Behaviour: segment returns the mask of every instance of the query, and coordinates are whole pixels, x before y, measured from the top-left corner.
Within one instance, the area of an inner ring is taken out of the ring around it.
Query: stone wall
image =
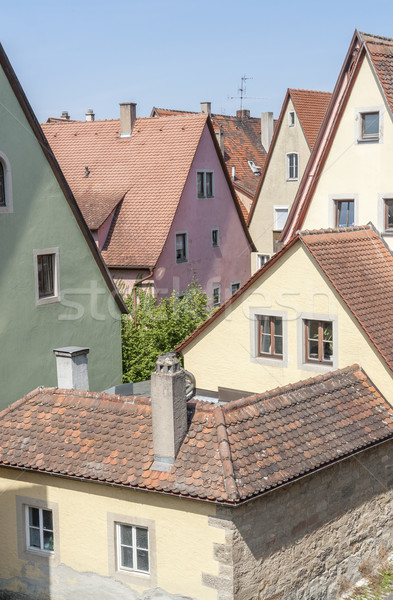
[[[233,592],[231,597],[229,581],[225,593],[223,589],[223,577],[216,583],[219,600],[335,600],[355,582],[372,571],[391,551],[393,544],[393,442],[388,442],[309,476],[238,508],[220,510],[221,526],[226,527],[228,541],[232,546],[232,552],[223,552],[222,573],[233,571]],[[213,524],[217,526],[219,519],[215,518]]]

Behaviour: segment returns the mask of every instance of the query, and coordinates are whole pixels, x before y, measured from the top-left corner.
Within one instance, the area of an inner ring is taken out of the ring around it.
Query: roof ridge
[[[326,91],[309,89],[299,88],[288,88],[289,92],[299,92],[316,93],[321,94],[332,95],[332,92]]]
[[[150,398],[133,395],[127,396],[119,394],[112,394],[105,392],[97,392],[81,390],[77,390],[70,388],[61,388],[53,387],[51,388],[38,388],[41,393],[47,393],[55,395],[80,397],[98,400],[105,400],[109,402],[114,402],[126,404],[139,404],[143,405],[150,404]]]
[[[214,408],[213,413],[215,419],[218,442],[218,447],[223,470],[223,476],[225,488],[229,499],[233,500],[240,499],[240,497],[235,477],[230,444],[223,410],[221,406],[219,406]]]
[[[392,42],[393,44],[393,38],[388,37],[375,34],[373,34],[365,32],[361,32],[359,31],[360,36],[366,36],[378,39],[378,40],[382,40]],[[372,39],[365,42],[368,43],[373,43]]]
[[[317,235],[341,233],[346,233],[354,231],[375,230],[368,223],[367,225],[363,225],[347,227],[337,228],[325,228],[309,230],[299,230],[295,232],[299,237],[303,237],[307,235]]]

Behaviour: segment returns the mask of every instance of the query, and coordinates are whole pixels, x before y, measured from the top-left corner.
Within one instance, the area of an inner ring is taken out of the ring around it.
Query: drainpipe
[[[137,285],[141,285],[145,281],[153,276],[153,269],[151,266],[149,269],[149,274],[140,280],[138,280],[134,285],[133,290],[133,294],[134,314],[134,327],[138,326],[137,325],[136,314],[137,303],[136,296],[136,291],[135,289]]]

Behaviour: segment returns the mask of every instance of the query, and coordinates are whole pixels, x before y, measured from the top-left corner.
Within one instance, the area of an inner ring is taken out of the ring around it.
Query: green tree
[[[122,320],[123,383],[148,380],[155,367],[155,363],[159,354],[171,351],[198,327],[212,312],[209,306],[209,299],[196,282],[192,281],[180,298],[174,291],[171,296],[158,301],[152,294],[151,289],[135,288],[136,302],[136,308],[132,293],[125,299],[131,315],[123,315]]]

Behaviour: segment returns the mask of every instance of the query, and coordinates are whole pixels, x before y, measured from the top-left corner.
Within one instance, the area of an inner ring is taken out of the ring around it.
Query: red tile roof
[[[384,440],[393,438],[393,411],[358,365],[350,367],[222,406],[201,402],[191,403],[189,413],[189,428],[171,471],[163,472],[151,469],[153,459],[151,405],[148,399],[55,389],[38,389],[0,413],[0,466],[8,467],[149,491],[168,493],[190,498],[235,504],[280,486]]]
[[[328,107],[332,94],[328,92],[298,89],[289,89],[289,92],[304,133],[310,149],[312,150]]]
[[[259,176],[254,174],[248,165],[248,161],[252,161],[263,170],[266,158],[266,150],[263,148],[261,140],[261,118],[247,117],[240,118],[236,116],[221,115],[212,113],[211,118],[215,131],[221,127],[224,135],[224,146],[225,154],[224,159],[230,176],[232,179],[232,167],[235,167],[236,175],[235,182],[240,190],[253,196],[259,182]],[[191,114],[186,111],[178,111],[170,109],[153,108],[151,115],[162,117]]]
[[[385,94],[391,110],[393,111],[393,39],[376,35],[359,32],[360,38],[364,41],[369,55]]]

